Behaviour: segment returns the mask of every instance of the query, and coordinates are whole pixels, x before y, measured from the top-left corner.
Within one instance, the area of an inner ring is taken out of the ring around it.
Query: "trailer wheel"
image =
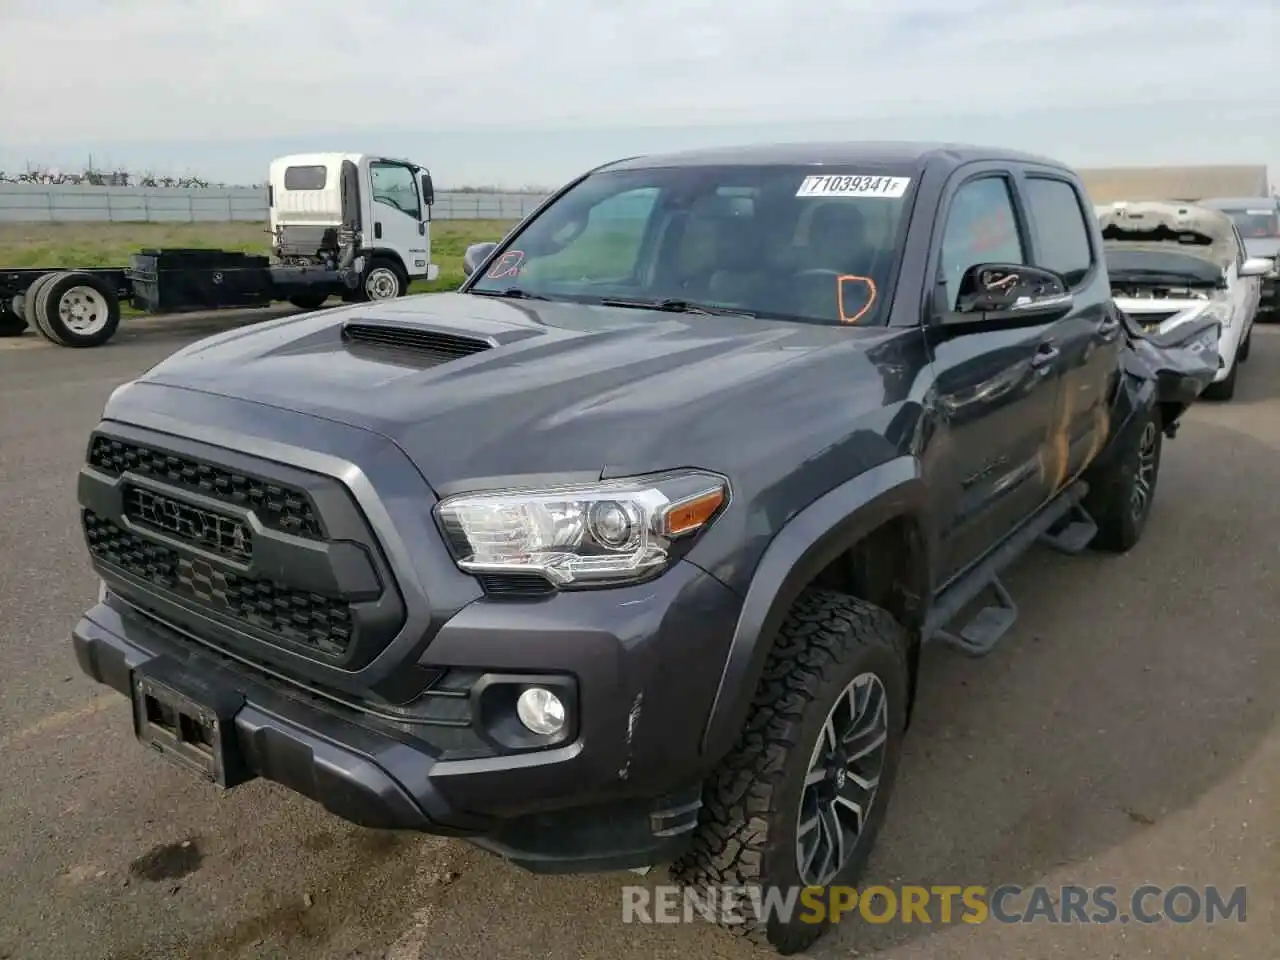
[[[370,261],[361,281],[361,299],[365,301],[374,301],[397,298],[404,295],[408,289],[408,277],[402,266],[396,261],[386,257],[374,256]]]
[[[51,341],[68,347],[81,348],[100,346],[112,338],[120,323],[120,306],[117,293],[110,285],[95,275],[87,273],[68,272],[59,274],[41,287],[35,302],[36,313],[41,329]]]
[[[55,271],[41,275],[29,285],[23,296],[23,315],[28,327],[35,329],[48,339],[52,339],[43,329],[36,311],[36,302],[39,294],[45,285],[61,273]]]
[[[303,310],[316,310],[328,300],[329,296],[328,292],[308,292],[295,295],[289,298],[289,303]]]

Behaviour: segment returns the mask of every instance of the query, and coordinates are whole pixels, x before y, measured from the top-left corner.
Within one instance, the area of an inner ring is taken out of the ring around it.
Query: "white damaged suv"
[[[1238,364],[1248,359],[1251,331],[1260,303],[1260,278],[1275,265],[1269,258],[1248,258],[1232,218],[1220,211],[1192,204],[1153,201],[1121,202],[1097,207],[1113,294],[1117,306],[1147,331],[1167,333],[1182,324],[1211,316],[1220,322],[1220,371],[1203,395],[1208,399],[1227,400],[1234,395]]]

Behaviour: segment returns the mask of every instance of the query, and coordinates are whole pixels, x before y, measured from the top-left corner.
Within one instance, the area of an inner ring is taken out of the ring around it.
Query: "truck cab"
[[[422,165],[403,159],[356,153],[307,153],[276,158],[270,165],[268,196],[270,225],[274,257],[284,265],[355,271],[359,299],[387,299],[404,295],[413,279],[435,280],[439,272],[431,257],[430,230],[434,192],[430,172]]]

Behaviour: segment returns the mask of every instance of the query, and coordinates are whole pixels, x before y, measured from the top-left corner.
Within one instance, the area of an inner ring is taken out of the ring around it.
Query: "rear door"
[[[1018,182],[1031,223],[1032,263],[1062,274],[1075,301],[1072,310],[1044,332],[1055,351],[1059,385],[1047,453],[1047,470],[1050,495],[1056,494],[1079,475],[1104,446],[1110,426],[1110,400],[1118,375],[1118,354],[1121,344],[1120,320],[1111,299],[1089,202],[1071,176],[1052,168],[1023,167]]]
[[[964,323],[949,327],[945,317],[955,307],[960,279],[969,267],[983,263],[1029,264],[1032,252],[1027,221],[1009,168],[992,163],[962,167],[945,190],[931,261],[931,275],[937,276],[929,334],[933,350],[938,406],[945,439],[934,446],[946,461],[929,465],[943,476],[951,492],[941,517],[942,586],[979,560],[1048,499],[1049,489],[1044,460],[1056,403],[1058,369],[1050,337],[1055,326],[1049,322],[1001,330]]]

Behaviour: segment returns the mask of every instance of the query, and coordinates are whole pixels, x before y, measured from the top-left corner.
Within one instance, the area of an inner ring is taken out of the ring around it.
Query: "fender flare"
[[[888,521],[904,516],[923,517],[927,511],[926,490],[919,463],[913,456],[900,456],[869,470],[829,491],[790,519],[769,543],[753,575],[741,610],[702,737],[701,751],[718,759],[731,749],[745,721],[774,637],[798,595],[828,564],[872,531]]]

